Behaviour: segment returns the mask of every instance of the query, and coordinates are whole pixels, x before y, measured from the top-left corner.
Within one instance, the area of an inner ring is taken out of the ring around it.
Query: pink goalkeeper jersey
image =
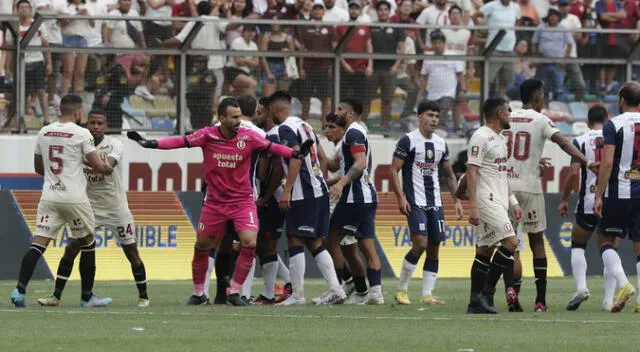
[[[227,139],[221,135],[219,127],[214,126],[201,129],[190,135],[185,137],[189,147],[201,147],[203,152],[203,165],[206,181],[208,186],[206,200],[215,203],[222,203],[226,204],[253,201],[253,191],[250,176],[250,172],[252,161],[252,152],[257,151],[266,151],[272,143],[251,129],[241,127],[235,137],[231,139]]]

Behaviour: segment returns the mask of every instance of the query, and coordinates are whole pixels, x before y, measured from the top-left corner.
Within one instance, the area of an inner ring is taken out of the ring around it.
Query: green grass
[[[228,351],[232,350],[247,351],[454,351],[469,349],[476,351],[637,351],[640,316],[632,313],[634,301],[630,301],[624,312],[617,314],[600,312],[602,278],[590,278],[589,283],[594,295],[577,312],[567,312],[564,307],[573,290],[572,278],[549,279],[549,313],[533,313],[534,284],[532,279],[526,280],[521,297],[526,313],[507,313],[503,299],[496,300],[500,315],[493,316],[464,314],[468,298],[469,280],[442,279],[437,282],[437,295],[448,302],[447,306],[427,307],[419,304],[419,281],[412,282],[410,295],[415,304],[398,307],[392,296],[396,280],[384,279],[386,304],[382,306],[266,307],[235,308],[224,306],[182,307],[191,292],[191,283],[187,281],[167,282],[151,282],[149,288],[152,306],[147,309],[136,309],[135,304],[135,287],[132,282],[97,282],[95,292],[113,297],[115,302],[109,307],[100,309],[79,309],[79,282],[70,282],[65,292],[64,307],[40,308],[35,299],[48,295],[53,286],[52,282],[37,281],[30,285],[28,295],[29,308],[18,310],[8,303],[8,296],[15,282],[0,282],[0,290],[5,293],[0,306],[0,351]],[[323,282],[314,280],[306,284],[307,301],[324,290]],[[262,281],[256,280],[253,292],[262,292]],[[133,331],[133,327],[142,327],[145,331]]]

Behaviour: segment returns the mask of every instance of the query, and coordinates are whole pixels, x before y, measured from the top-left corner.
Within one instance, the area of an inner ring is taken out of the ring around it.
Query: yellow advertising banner
[[[174,192],[128,192],[129,205],[134,217],[136,237],[140,255],[145,264],[148,280],[182,280],[191,278],[191,263],[195,238],[195,231],[179,200]],[[96,232],[96,280],[133,280],[130,266],[112,231],[100,227]],[[12,191],[14,196],[32,233],[35,233],[36,213],[41,191]],[[70,233],[65,226],[58,234],[57,239],[51,243],[44,255],[46,261],[54,277]],[[70,279],[79,279],[77,264]]]
[[[456,220],[455,212],[450,195],[443,195],[443,200],[445,211],[445,226],[446,239],[441,244],[439,252],[439,271],[438,276],[442,278],[468,278],[475,253],[475,228],[468,223],[466,214],[462,220]],[[406,217],[399,212],[395,198],[392,193],[379,194],[379,206],[376,218],[376,231],[378,239],[396,277],[399,275],[404,257],[411,247],[411,239]],[[548,276],[563,276],[563,271],[552,250],[545,240],[545,246],[548,259]],[[523,275],[528,278],[533,276],[532,254],[527,245],[525,250],[520,254],[523,266]],[[426,256],[423,254],[413,275],[414,278],[422,278],[422,268]]]

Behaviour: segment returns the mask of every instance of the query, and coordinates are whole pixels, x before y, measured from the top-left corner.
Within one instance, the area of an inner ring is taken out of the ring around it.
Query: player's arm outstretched
[[[583,153],[572,143],[559,132],[555,132],[551,137],[551,141],[557,144],[561,149],[572,157],[572,159],[579,160],[580,163],[585,165],[594,172],[597,173],[600,165],[599,163],[589,161]]]
[[[602,151],[601,158],[601,162],[598,174],[597,183],[597,189],[595,197],[594,206],[593,210],[595,215],[601,217],[602,215],[602,199],[610,179],[613,166],[616,138],[616,130],[613,122],[609,120],[605,124],[603,128],[604,145]]]
[[[560,203],[558,207],[558,211],[562,217],[566,217],[569,211],[568,206],[568,198],[572,192],[577,182],[578,182],[581,171],[581,165],[580,161],[572,158],[569,174],[566,179]],[[578,143],[575,139],[573,143],[575,147],[579,147]]]

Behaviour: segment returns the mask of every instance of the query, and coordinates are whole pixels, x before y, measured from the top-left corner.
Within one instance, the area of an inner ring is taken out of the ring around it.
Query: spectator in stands
[[[326,9],[324,15],[323,20],[327,22],[345,22],[349,21],[349,14],[347,9],[337,6],[335,0],[323,0]]]
[[[50,53],[52,69],[50,73],[47,77],[47,86],[49,105],[56,114],[58,107],[56,103],[56,81],[61,72],[63,53]],[[57,20],[47,20],[42,25],[45,29],[43,33],[46,40],[51,47],[62,47],[62,33]],[[37,12],[44,12],[53,14],[62,12],[66,7],[66,1],[61,3],[57,0],[55,4],[50,0],[37,0],[32,3]]]
[[[107,56],[104,69],[99,73],[97,83],[98,81],[93,108],[103,109],[106,112],[108,123],[111,129],[115,129],[110,133],[118,133],[121,128],[123,120],[123,112],[121,105],[125,98],[131,94],[131,90],[129,87],[128,77],[124,68],[119,64],[115,62],[115,57],[111,55]]]
[[[396,23],[400,23],[415,24],[416,20],[412,17],[413,5],[413,0],[402,0],[399,4],[397,14],[390,17],[390,22]],[[425,45],[422,39],[421,31],[417,29],[410,29],[408,30],[414,33],[412,34],[414,43],[420,48],[421,52],[424,52]]]
[[[138,21],[133,21],[116,19],[105,22],[104,38],[104,42],[107,46],[119,48],[146,48],[146,43],[143,34],[143,25]],[[107,14],[111,17],[139,17],[139,13],[132,8],[132,0],[118,0],[118,8],[113,10]]]
[[[482,6],[479,11],[473,14],[472,17],[476,22],[481,18],[486,17],[487,23],[490,27],[508,27],[515,26],[521,16],[519,6],[507,0],[499,0],[490,2]],[[489,79],[492,84],[499,77],[497,85],[497,90],[500,97],[506,96],[506,89],[514,80],[513,63],[509,62],[507,63],[494,63],[490,64],[490,74]],[[514,30],[507,30],[505,35],[497,46],[494,55],[497,56],[512,56],[516,42],[516,36]],[[498,33],[500,29],[492,28],[489,32],[487,43],[491,43]]]
[[[362,5],[363,5],[363,14],[368,15],[372,22],[378,22],[379,20],[377,12],[377,4],[381,1],[387,1],[385,0],[365,0]],[[396,1],[388,1],[390,8],[389,13],[389,17],[395,15],[397,8]]]
[[[197,5],[199,2],[199,0],[186,0],[181,3],[174,3],[172,7],[171,17],[198,17]],[[179,33],[185,26],[188,23],[184,21],[174,21],[173,24],[173,29],[175,33]]]
[[[332,81],[332,60],[324,58],[310,58],[300,57],[299,62],[299,71],[300,79],[293,82],[291,89],[292,95],[298,97],[302,104],[302,114],[301,118],[304,120],[308,119],[310,110],[310,101],[311,97],[316,97],[321,100],[322,104],[321,116],[325,116],[331,111]],[[316,52],[326,52],[331,51],[335,48],[336,42],[336,36],[335,29],[331,26],[322,25],[325,9],[325,5],[321,0],[317,0],[313,5],[312,10],[312,21],[318,23],[312,26],[307,26],[300,28],[299,35],[297,39],[300,44],[303,51]]]
[[[225,83],[230,84],[233,88],[233,94],[237,96],[246,95],[255,95],[257,84],[256,80],[252,76],[252,72],[260,67],[260,58],[257,56],[229,56],[227,67],[225,67]],[[243,26],[242,36],[235,39],[231,44],[230,49],[233,51],[258,51],[258,47],[254,40],[256,33],[256,25],[248,24]]]
[[[94,91],[96,83],[96,75],[100,67],[100,50],[95,50],[94,52],[88,55],[86,74],[87,87],[84,88],[90,91]],[[88,39],[88,47],[96,49],[104,46],[103,35],[105,24],[104,20],[96,19],[95,24],[91,29]],[[110,0],[86,0],[86,5],[88,10],[93,16],[100,17],[108,16],[107,15],[109,11],[117,6],[109,3]]]
[[[396,81],[397,73],[402,62],[402,58],[397,60],[374,60],[373,75],[371,81],[371,89],[375,90],[380,89],[381,107],[381,117],[382,121],[380,127],[381,131],[387,131],[389,122],[391,119],[391,105],[397,83]],[[404,53],[405,32],[401,29],[390,27],[372,27],[371,31],[373,51],[376,53]],[[378,0],[376,4],[377,17],[379,23],[388,23],[390,15],[391,6],[389,2],[385,0]]]
[[[366,122],[370,111],[370,98],[371,94],[369,84],[369,78],[373,73],[373,59],[341,59],[340,92],[340,97],[352,97],[357,99],[363,103],[363,112],[361,115],[361,119]],[[349,53],[373,53],[373,48],[371,38],[371,29],[367,26],[358,26],[348,42],[344,52]],[[360,0],[349,0],[349,14],[351,22],[357,22],[361,18],[362,10]],[[345,26],[338,26],[336,30],[339,42],[351,27]]]
[[[580,13],[579,17],[582,22],[582,28],[587,29],[596,29],[600,28],[598,19],[598,15],[593,4],[594,0],[586,0],[583,2],[578,2],[573,4],[571,10],[573,14]],[[589,33],[582,33],[582,38],[577,43],[577,51],[578,57],[585,58],[594,58],[600,56],[600,51],[598,47],[597,33],[593,32]],[[594,88],[596,87],[599,81],[599,75],[600,65],[586,64],[582,66],[583,76],[588,84],[585,85]]]
[[[519,88],[520,84],[526,80],[535,76],[535,69],[530,62],[525,59],[529,53],[529,43],[525,40],[520,40],[516,46],[515,50],[515,54],[522,59],[520,59],[514,63],[515,80],[515,84],[510,86],[510,90],[509,97],[514,97],[519,98]]]
[[[299,9],[297,19],[310,20],[311,20],[311,14],[312,6],[314,1],[312,0],[302,0],[302,5]]]
[[[532,19],[535,26],[537,26],[541,23],[539,14],[535,7],[530,2],[530,0],[518,0],[518,5],[520,9],[521,14],[521,18],[526,18],[524,17],[530,18]]]
[[[470,30],[466,29],[443,29],[442,32],[446,39],[446,45],[445,52],[450,55],[458,55],[462,56],[467,55],[473,55],[469,50],[470,44],[474,41]],[[453,121],[456,126],[460,126],[460,104],[464,103],[466,99],[466,90],[463,90],[459,85],[456,90],[456,104],[453,105]],[[463,25],[464,15],[463,9],[457,5],[453,5],[449,9],[448,13],[451,25]],[[465,73],[471,69],[474,63],[462,61],[459,63],[465,68],[465,72],[463,75],[463,79],[466,83]]]
[[[207,65],[209,60],[208,56],[195,56],[193,62],[193,71],[188,79],[186,102],[191,114],[191,124],[194,131],[205,127],[211,125],[212,118],[214,113],[213,105],[216,86],[224,82],[217,82],[213,71],[209,70]]]
[[[197,6],[197,10],[200,18],[214,20],[206,22],[191,44],[192,49],[217,50],[221,50],[221,45],[220,35],[226,31],[228,21],[220,21],[219,15],[222,4],[218,1],[201,1]],[[214,95],[212,103],[214,111],[217,106],[218,101],[222,94],[224,79],[224,58],[219,55],[208,55],[207,70],[212,71],[216,82]],[[176,47],[183,43],[195,25],[195,21],[190,21],[176,36],[161,43],[161,47]]]
[[[224,12],[225,18],[231,20],[226,29],[226,41],[229,48],[236,39],[243,36],[243,24],[234,23],[232,20],[236,19],[259,18],[260,16],[254,13],[252,0],[234,0],[230,7],[224,5],[224,3],[222,8]]]
[[[569,32],[565,31],[538,31],[534,33],[532,41],[534,53],[540,53],[543,57],[552,58],[569,58],[573,45],[573,39]],[[563,92],[565,73],[565,64],[559,63],[544,63],[537,69],[536,78],[545,82],[545,103],[549,102],[549,93],[553,93],[555,99],[559,99]],[[550,8],[545,21],[539,28],[564,28],[560,23],[562,15],[557,9]]]
[[[73,92],[78,93],[84,91],[84,82],[88,56],[87,54],[68,53],[63,56],[63,81],[61,95],[64,96],[68,94],[71,88],[73,78]],[[63,46],[70,47],[83,48],[88,46],[88,39],[92,29],[95,25],[95,20],[80,20],[64,19],[59,22],[62,29],[63,41]],[[71,15],[88,16],[92,15],[85,4],[85,0],[68,0],[68,4],[64,13],[66,15]]]
[[[560,0],[558,3],[559,10],[563,17],[561,23],[559,24],[568,29],[574,41],[572,45],[570,56],[572,58],[577,58],[577,43],[581,41],[583,37],[583,33],[577,32],[570,32],[582,28],[582,24],[580,19],[570,12],[570,0]],[[582,101],[584,96],[585,88],[585,83],[580,64],[574,63],[568,63],[566,66],[566,73],[571,83],[572,88],[575,94],[575,101]]]
[[[435,0],[434,5],[428,7],[424,9],[416,20],[417,23],[424,25],[448,25],[450,24],[448,12],[449,7],[447,1],[448,0]],[[431,44],[430,39],[430,32],[428,29],[425,33],[425,46],[424,48],[425,54],[431,54],[434,50]]]
[[[25,70],[25,82],[26,90],[25,92],[29,98],[34,93],[37,97],[42,111],[43,125],[49,125],[49,113],[48,102],[45,79],[52,69],[50,53],[45,53],[34,51],[29,51],[24,54]],[[33,20],[33,10],[29,0],[19,0],[16,5],[17,13],[19,19],[18,28],[19,39],[23,37],[31,27]],[[31,40],[30,46],[49,46],[44,34],[45,28],[41,26]],[[24,102],[27,106],[26,110],[29,115],[35,115],[35,110],[28,105],[31,98]],[[7,38],[7,45],[13,45],[13,38],[10,34]]]
[[[159,43],[172,37],[173,35],[172,21],[153,20],[153,18],[171,17],[172,7],[176,0],[145,0],[146,9],[145,16],[148,20],[143,22],[143,30],[145,42],[147,43],[148,47],[157,47]]]
[[[416,69],[416,59],[404,59],[398,71],[397,78],[397,86],[401,89],[405,91],[406,95],[402,112],[400,114],[400,118],[405,118],[415,114],[416,100],[417,102],[419,84],[418,79],[419,75]],[[405,50],[404,54],[412,55],[416,55],[416,37],[419,31],[408,29],[405,32],[405,41],[404,46]],[[409,0],[405,0],[400,6],[400,12],[401,10]]]
[[[273,2],[268,0],[269,6],[262,16],[266,19],[271,19],[280,18],[286,20],[290,20],[297,19],[300,10],[305,2],[305,0],[296,0],[294,4],[289,4],[284,0],[273,0]]]
[[[596,3],[595,7],[601,28],[616,29],[622,28],[622,22],[627,18],[621,0],[601,0]],[[622,39],[620,34],[612,33],[602,33],[598,35],[598,46],[601,51],[601,56],[613,58],[625,58],[628,54],[628,48]],[[600,94],[603,95],[611,93],[615,83],[614,79],[616,71],[615,65],[600,65]]]
[[[421,72],[422,78],[422,84],[428,93],[427,100],[436,101],[440,106],[440,124],[449,132],[453,131],[460,132],[460,121],[454,121],[452,127],[449,118],[449,110],[454,104],[458,89],[462,91],[466,92],[466,87],[464,77],[465,68],[464,63],[460,61],[442,60],[424,60]],[[432,31],[430,35],[430,41],[434,50],[434,55],[446,55],[446,39],[444,34],[439,31]]]
[[[287,90],[289,86],[289,79],[286,68],[286,57],[262,57],[263,79],[263,87],[262,96],[270,96],[276,90]],[[272,51],[293,53],[295,51],[294,46],[294,39],[287,33],[283,31],[282,25],[275,23],[270,26],[270,31],[262,35],[260,49],[263,51]]]

